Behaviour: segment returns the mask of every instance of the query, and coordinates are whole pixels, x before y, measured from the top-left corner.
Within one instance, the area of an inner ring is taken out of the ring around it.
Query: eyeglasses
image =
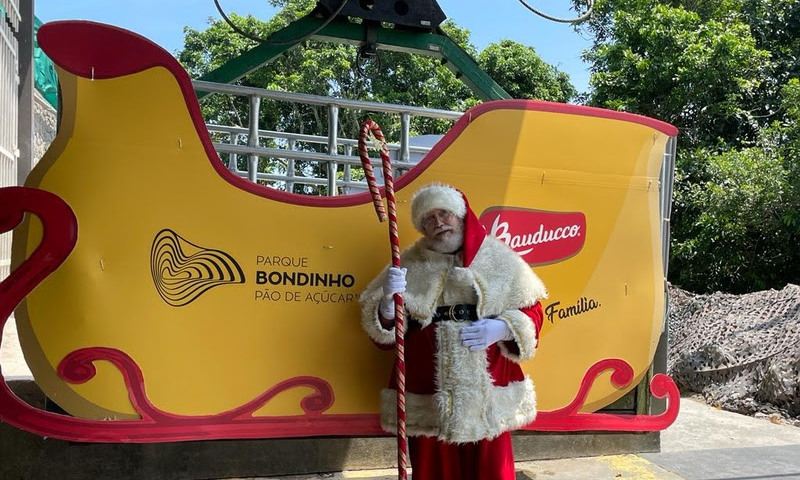
[[[432,228],[437,225],[437,219],[444,224],[448,223],[454,216],[454,213],[444,210],[438,210],[440,211],[435,211],[425,216],[422,221],[422,226],[426,229]]]

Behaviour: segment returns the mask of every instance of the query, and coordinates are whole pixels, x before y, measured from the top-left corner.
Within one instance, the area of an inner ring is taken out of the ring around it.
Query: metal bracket
[[[377,45],[378,37],[376,26],[379,26],[373,22],[364,21],[365,29],[365,41],[361,46],[359,52],[361,57],[371,59],[377,56],[378,47]]]
[[[319,28],[327,21],[310,14],[295,21],[270,36],[274,41],[282,41],[295,38],[305,39],[306,34],[313,40],[352,45],[360,48],[365,42],[375,45],[376,49],[381,49],[430,56],[441,59],[450,70],[482,100],[509,99],[510,95],[482,70],[470,55],[440,29],[430,32],[424,32],[400,28],[385,28],[378,23],[372,22],[353,23],[341,18],[333,18],[325,27]],[[257,46],[203,76],[199,80],[221,83],[230,83],[250,73],[284,52],[298,45],[299,41],[294,43],[284,44],[271,44],[265,43]],[[209,92],[197,92],[198,98],[205,96]]]

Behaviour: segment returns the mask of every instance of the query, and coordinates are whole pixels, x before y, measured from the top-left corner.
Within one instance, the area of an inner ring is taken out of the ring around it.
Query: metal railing
[[[21,19],[19,4],[19,0],[0,0],[0,3],[5,11],[5,15],[7,20],[11,25],[14,30],[18,30]]]
[[[361,169],[361,164],[357,150],[358,138],[339,138],[339,112],[344,109],[395,115],[399,115],[400,133],[398,142],[388,144],[389,152],[394,156],[393,167],[395,176],[416,164],[412,157],[420,158],[430,151],[430,147],[413,146],[410,130],[412,116],[445,120],[453,122],[461,117],[462,112],[422,108],[404,105],[352,100],[201,81],[193,81],[193,87],[199,91],[247,97],[249,105],[247,128],[212,124],[205,125],[214,140],[227,140],[214,142],[214,147],[221,157],[227,156],[227,167],[232,173],[256,182],[291,192],[296,184],[319,186],[325,186],[326,195],[338,195],[341,188],[343,193],[367,188],[366,182],[359,179],[353,180],[352,168]],[[327,135],[312,135],[284,132],[260,128],[259,119],[262,99],[266,99],[327,108]],[[317,162],[324,167],[317,170],[325,175],[309,175],[310,171],[299,172],[296,161]],[[264,158],[272,160],[272,167],[267,171],[259,171],[259,160]],[[239,160],[243,157],[247,160],[247,169],[239,169]],[[263,140],[270,140],[275,147],[262,146]],[[380,166],[380,159],[372,159],[373,165]],[[341,166],[342,179],[337,177]]]
[[[672,202],[674,186],[674,177],[676,164],[677,144],[677,137],[670,137],[667,142],[665,149],[660,177],[661,194],[660,197],[660,213],[662,221],[662,258],[664,269],[664,276],[667,278],[669,262],[669,251],[671,235],[671,227],[670,220],[672,209]]]
[[[9,24],[12,19],[17,19],[12,23],[19,24],[19,14],[14,11],[9,10],[10,2],[4,0],[3,4],[6,18],[0,18],[0,105],[3,111],[3,119],[0,123],[0,162],[0,185],[16,185],[16,170],[11,177],[9,170],[16,162],[17,154],[17,123],[19,78],[18,65],[18,43],[15,32]]]
[[[0,187],[17,185],[17,167],[19,153],[18,146],[18,110],[19,106],[18,91],[20,79],[18,62],[19,54],[19,47],[16,35],[18,31],[20,22],[18,0],[1,0],[4,14],[0,14],[0,109],[3,113],[0,119]],[[11,242],[12,238],[11,232],[0,234],[0,280],[5,278],[10,272]]]

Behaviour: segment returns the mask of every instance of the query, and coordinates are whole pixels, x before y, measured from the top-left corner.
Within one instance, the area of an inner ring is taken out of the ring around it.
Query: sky
[[[588,66],[580,58],[581,52],[590,46],[589,38],[584,38],[569,25],[550,21],[533,14],[517,0],[492,0],[481,2],[473,0],[437,0],[440,6],[448,18],[470,31],[472,44],[480,51],[490,44],[509,39],[533,47],[544,61],[569,74],[572,83],[580,93],[588,90]],[[187,26],[199,30],[207,28],[209,18],[221,19],[212,0],[140,0],[136,1],[96,0],[35,0],[35,15],[43,22],[70,19],[90,20],[110,24],[133,31],[148,38],[173,54],[183,47],[183,28]],[[271,18],[277,11],[265,0],[218,0],[226,13],[251,14],[264,20]],[[573,19],[576,13],[569,11],[570,0],[525,0],[532,6],[552,16]]]

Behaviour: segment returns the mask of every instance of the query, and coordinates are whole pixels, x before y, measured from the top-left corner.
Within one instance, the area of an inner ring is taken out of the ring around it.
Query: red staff
[[[368,118],[362,125],[359,140],[359,151],[360,157],[378,218],[382,222],[386,220],[386,214],[367,151],[367,139],[370,133],[380,142],[380,153],[383,168],[385,191],[388,206],[389,234],[392,253],[392,266],[400,268],[400,255],[392,171],[385,138],[378,124]],[[407,480],[408,452],[406,430],[405,397],[406,391],[405,380],[404,342],[405,332],[403,298],[401,293],[395,293],[393,297],[395,305],[396,373],[397,387],[397,434],[398,456],[398,479]]]

